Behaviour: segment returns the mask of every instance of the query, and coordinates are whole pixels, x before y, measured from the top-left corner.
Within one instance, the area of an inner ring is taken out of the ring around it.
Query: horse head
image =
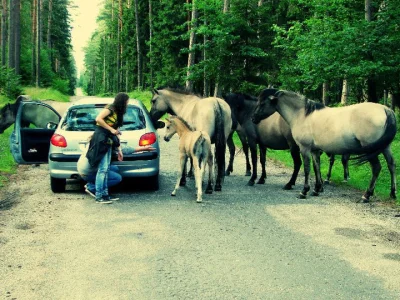
[[[16,114],[12,104],[7,103],[0,111],[0,134],[2,133],[15,122],[15,120]]]
[[[174,121],[175,117],[171,115],[168,115],[170,116],[166,119],[165,120],[165,131],[164,140],[167,142],[169,142],[173,135],[177,132],[176,125]]]
[[[260,94],[258,98],[257,104],[253,115],[252,120],[255,124],[258,124],[261,120],[266,118],[276,112],[276,107],[278,99],[278,98],[282,92],[280,90],[279,92],[275,89],[264,89]]]
[[[163,95],[163,91],[159,90],[153,89],[152,93],[153,95],[151,101],[151,105],[150,116],[155,127],[158,128],[158,124],[157,122],[164,114],[170,110],[167,100]]]

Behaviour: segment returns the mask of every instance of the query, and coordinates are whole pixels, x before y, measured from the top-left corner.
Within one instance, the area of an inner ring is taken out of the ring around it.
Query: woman
[[[89,149],[86,156],[88,158],[89,162],[92,167],[97,167],[97,171],[95,183],[96,188],[96,192],[95,194],[97,203],[112,203],[111,200],[118,200],[118,198],[110,197],[108,190],[108,171],[110,166],[112,149],[113,145],[118,149],[118,160],[123,161],[123,155],[119,144],[119,140],[118,136],[121,132],[117,129],[123,125],[123,117],[126,112],[128,103],[129,97],[126,93],[119,93],[116,96],[112,104],[106,106],[96,117],[96,129],[90,142]]]

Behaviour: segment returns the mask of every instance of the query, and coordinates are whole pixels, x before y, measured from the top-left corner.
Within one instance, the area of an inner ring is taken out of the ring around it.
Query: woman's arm
[[[105,129],[109,130],[112,134],[116,135],[120,133],[119,132],[118,130],[113,128],[107,124],[104,120],[105,118],[111,114],[111,112],[109,109],[105,108],[98,114],[95,120],[96,120],[97,124]]]

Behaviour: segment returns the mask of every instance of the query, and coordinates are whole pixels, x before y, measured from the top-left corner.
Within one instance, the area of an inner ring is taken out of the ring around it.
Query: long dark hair
[[[123,123],[123,115],[126,113],[128,100],[129,100],[129,96],[125,93],[121,92],[122,93],[118,93],[115,98],[113,104],[110,105],[110,108],[114,110],[117,114],[117,127],[121,127]]]

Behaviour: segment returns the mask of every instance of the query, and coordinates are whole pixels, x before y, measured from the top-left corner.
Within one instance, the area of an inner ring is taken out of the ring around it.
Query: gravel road
[[[321,196],[302,200],[295,198],[301,188],[302,176],[293,192],[280,189],[288,179],[292,171],[269,161],[267,168],[267,184],[247,187],[248,177],[243,176],[245,168],[243,154],[237,154],[232,175],[225,178],[222,192],[204,195],[202,204],[196,203],[194,181],[189,181],[186,187],[180,189],[175,197],[170,197],[177,175],[178,155],[176,151],[178,139],[174,138],[170,143],[161,142],[161,189],[156,192],[141,189],[142,183],[133,181],[116,190],[121,200],[111,205],[96,204],[90,196],[84,194],[79,184],[72,182],[64,194],[53,194],[50,190],[47,166],[20,166],[16,175],[12,176],[9,186],[1,192],[2,204],[11,204],[0,212],[0,299],[7,299],[400,299],[400,211],[377,202],[369,204],[354,203],[361,197],[361,192],[328,185]]]

